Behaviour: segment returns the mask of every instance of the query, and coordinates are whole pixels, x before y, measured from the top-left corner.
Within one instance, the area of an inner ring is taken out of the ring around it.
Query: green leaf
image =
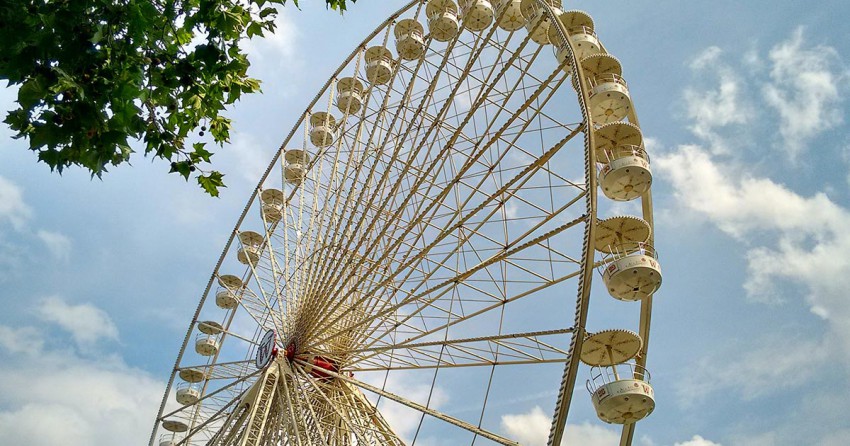
[[[46,84],[43,78],[40,76],[30,79],[22,85],[18,92],[18,102],[23,109],[27,110],[32,108],[43,99],[48,92]]]
[[[99,24],[96,31],[94,35],[90,40],[92,44],[96,45],[103,40],[104,31],[107,25],[103,24]]]
[[[226,187],[223,182],[223,177],[224,175],[217,171],[213,171],[206,175],[200,175],[196,178],[199,184],[207,193],[213,197],[218,197],[219,193],[218,189],[221,188]]]
[[[190,161],[179,161],[177,162],[172,162],[171,165],[170,173],[178,173],[183,176],[187,181],[192,171],[192,166]]]
[[[200,142],[193,144],[193,151],[190,155],[193,159],[193,161],[198,162],[202,161],[208,163],[210,162],[210,159],[213,154],[205,149],[206,143]]]
[[[249,38],[256,36],[263,36],[263,28],[261,23],[257,22],[252,22],[247,28],[246,33]]]

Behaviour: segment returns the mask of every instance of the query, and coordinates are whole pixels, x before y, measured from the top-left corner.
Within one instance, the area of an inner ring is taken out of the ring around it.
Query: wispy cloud
[[[42,351],[44,343],[42,332],[32,327],[25,327],[17,328],[0,325],[0,347],[11,353],[16,354],[24,353],[31,354],[36,354]]]
[[[547,444],[552,419],[538,406],[534,406],[530,411],[517,414],[509,414],[501,416],[501,430],[510,438],[525,446],[543,446]],[[566,424],[564,434],[561,445],[604,446],[615,446],[620,444],[620,431],[587,422],[577,424]],[[674,446],[721,446],[720,444],[709,441],[698,435],[694,435],[692,439],[681,443],[677,442]],[[655,442],[648,436],[644,435],[640,440],[640,444],[644,446],[654,446]]]
[[[17,230],[22,230],[32,214],[31,208],[24,202],[22,189],[14,183],[0,175],[0,222],[7,221]]]
[[[782,145],[790,156],[794,158],[806,149],[805,144],[813,137],[840,124],[843,120],[843,113],[841,107],[843,100],[841,93],[845,89],[848,76],[847,70],[841,66],[840,59],[835,49],[825,45],[806,46],[807,41],[803,27],[795,29],[790,39],[777,45],[770,50],[768,58],[770,62],[770,80],[762,90],[765,102],[778,113],[780,118],[779,133],[782,137]]]
[[[711,142],[711,147],[718,152],[727,153],[729,149],[717,130],[731,126],[747,124],[752,116],[751,107],[742,97],[742,78],[722,58],[723,53],[721,49],[713,46],[708,48],[702,52],[689,64],[689,68],[699,77],[706,77],[712,82],[717,82],[712,88],[704,89],[691,87],[684,90],[684,98],[687,111],[687,116],[691,121],[690,128],[696,136]]]
[[[769,134],[769,128],[778,128],[790,161],[809,147],[805,145],[815,136],[841,122],[839,85],[847,75],[841,71],[835,50],[826,46],[807,46],[802,28],[797,28],[789,39],[773,47],[767,58],[771,67],[768,77],[756,71],[749,75],[766,77],[750,80],[753,85],[767,82],[762,99],[756,93],[741,99],[742,90],[735,87],[743,75],[721,60],[722,50],[711,46],[690,64],[696,73],[707,69],[717,74],[721,84],[704,90],[688,89],[685,94],[694,133],[700,142],[679,145],[671,152],[662,152],[653,160],[660,177],[668,181],[680,206],[690,211],[689,215],[704,219],[745,246],[748,275],[743,287],[752,301],[778,303],[789,297],[787,284],[802,285],[807,292],[804,297],[810,311],[828,322],[841,358],[850,364],[850,310],[845,303],[846,278],[850,276],[850,235],[845,229],[850,210],[834,201],[824,191],[801,195],[780,182],[758,174],[738,156],[729,155],[727,144],[743,149],[757,133],[742,136],[727,128],[731,124],[758,124],[739,116],[742,103],[757,101],[775,108],[779,113],[777,120],[761,119],[758,131]],[[758,59],[757,55],[749,54],[746,59]],[[838,146],[834,152],[840,154],[844,147]]]
[[[699,435],[694,435],[690,440],[683,442],[679,442],[675,443],[675,446],[721,446],[721,444],[708,440]]]
[[[655,164],[672,185],[680,205],[703,217],[731,236],[741,241],[747,246],[748,277],[744,285],[748,296],[755,301],[777,302],[786,297],[782,283],[802,284],[808,291],[805,297],[811,311],[828,321],[843,350],[841,357],[850,363],[850,308],[846,304],[846,281],[850,274],[850,234],[845,230],[850,211],[834,202],[823,193],[803,196],[769,179],[749,174],[740,166],[715,160],[705,149],[692,145],[680,147],[674,154],[657,157]]]
[[[49,446],[60,444],[70,446],[83,446],[97,444],[125,444],[127,438],[147,438],[155,412],[160,400],[164,383],[152,379],[148,373],[128,366],[121,360],[113,356],[90,358],[81,358],[72,349],[64,348],[65,342],[62,338],[41,339],[42,331],[31,327],[13,328],[0,325],[0,427],[4,443],[37,446]]]
[[[80,304],[76,305],[70,304],[58,297],[49,297],[41,300],[36,310],[36,314],[43,320],[54,323],[70,333],[76,344],[83,348],[91,347],[100,340],[118,340],[118,329],[106,312],[91,304]]]
[[[37,233],[38,238],[44,243],[54,258],[59,260],[66,261],[70,259],[72,244],[71,239],[61,233],[44,230],[39,230]]]
[[[688,366],[689,373],[678,385],[677,391],[680,403],[685,407],[691,407],[705,402],[706,398],[720,394],[740,400],[748,401],[756,398],[799,387],[809,382],[825,364],[829,358],[832,346],[817,341],[800,339],[787,336],[773,335],[758,339],[757,346],[736,344],[730,345],[703,358],[694,366]],[[745,351],[746,360],[729,362],[728,358],[738,356]]]
[[[552,419],[537,405],[530,411],[525,413],[505,415],[501,417],[501,427],[508,437],[517,441],[524,446],[543,446],[547,444]],[[568,424],[561,445],[608,446],[614,446],[619,444],[619,433],[607,428],[585,422],[581,424]]]

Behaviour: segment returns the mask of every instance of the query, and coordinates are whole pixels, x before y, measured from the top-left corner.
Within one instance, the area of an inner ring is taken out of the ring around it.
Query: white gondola
[[[242,279],[234,275],[221,275],[218,279],[219,286],[221,287],[217,290],[215,298],[217,306],[223,309],[232,309],[239,305],[240,298],[238,294],[243,285]]]
[[[642,339],[636,333],[626,330],[606,330],[588,336],[583,342],[580,358],[584,363],[591,366],[591,378],[586,384],[598,416],[602,421],[615,424],[629,424],[641,420],[650,414],[655,409],[654,391],[650,383],[650,375],[645,368],[631,361],[639,354],[643,346]]]
[[[203,370],[196,368],[185,368],[178,371],[178,376],[184,381],[191,383],[198,383],[207,378]]]
[[[161,436],[160,435],[159,446],[175,446],[177,445],[179,441],[175,438],[174,438],[173,434],[170,434]]]
[[[237,254],[237,260],[241,263],[247,265],[255,265],[259,260],[261,251],[261,247],[264,241],[263,236],[256,232],[252,231],[239,232],[239,239],[242,245]]]
[[[312,144],[317,147],[322,148],[331,146],[336,141],[338,123],[334,116],[325,112],[316,112],[311,115],[310,120],[310,129],[309,134]]]
[[[212,356],[216,354],[220,347],[220,335],[210,335],[202,333],[196,334],[195,345],[195,351],[202,356]]]
[[[618,300],[629,301],[636,301],[644,299],[654,293],[661,286],[662,278],[660,264],[657,259],[657,255],[652,246],[646,243],[641,243],[636,247],[630,243],[624,246],[613,246],[607,249],[609,253],[603,256],[604,263],[600,267],[603,280],[610,295]]]
[[[237,307],[241,299],[240,296],[233,290],[225,287],[219,289],[216,293],[215,300],[216,298],[216,305],[221,308],[226,310],[233,309]]]
[[[598,53],[583,58],[580,62],[588,81],[590,89],[590,109],[594,125],[601,125],[622,120],[631,113],[631,100],[626,82],[622,77],[622,68],[618,59],[610,54]]]
[[[262,204],[262,211],[263,217],[267,223],[275,223],[281,220],[283,213],[283,205],[284,197],[283,192],[277,189],[266,189],[261,192],[260,197]]]
[[[492,24],[494,17],[494,10],[492,4],[487,0],[461,0],[461,8],[463,24],[464,28],[474,32],[478,32],[487,28]]]
[[[183,405],[191,405],[197,403],[200,398],[200,386],[194,383],[182,382],[176,386],[176,398],[177,402]]]
[[[285,166],[284,171],[284,177],[286,182],[295,186],[301,185],[303,181],[306,176],[307,171],[304,165],[292,163]]]
[[[561,13],[558,17],[558,20],[564,27],[576,53],[576,59],[581,60],[588,56],[604,52],[599,42],[594,30],[594,23],[591,17],[583,11],[572,10]],[[570,71],[571,66],[568,60],[568,49],[566,44],[562,38],[558,26],[550,26],[548,30],[549,41],[554,45],[554,53],[559,63],[564,63],[563,67],[564,71]]]
[[[650,383],[650,374],[644,367],[633,363],[622,363],[618,372],[614,367],[591,367],[591,378],[587,383],[587,388],[591,395],[592,401],[598,416],[604,422],[614,424],[632,424],[648,416],[655,409],[654,390]]]
[[[404,60],[415,60],[420,58],[425,54],[424,31],[422,24],[413,19],[404,19],[395,24],[394,33],[396,40],[396,49],[400,57]]]
[[[600,126],[594,130],[596,160],[602,167],[599,173],[599,183],[604,193],[608,198],[619,201],[626,201],[639,197],[649,190],[652,180],[649,157],[643,147],[643,141],[641,131],[636,125],[621,121],[616,121]]]
[[[366,77],[369,82],[376,85],[383,85],[389,82],[392,77],[393,67],[393,58],[390,50],[382,46],[374,46],[367,49],[364,56],[366,64],[365,65]]]
[[[434,39],[441,42],[447,42],[456,36],[459,32],[458,5],[452,0],[429,0],[426,7],[426,13],[428,20],[429,32]]]
[[[364,87],[362,82],[358,79],[354,77],[343,77],[337,83],[337,89],[338,93],[336,101],[337,108],[344,114],[355,114],[361,109],[363,102],[363,97]]]
[[[508,31],[515,31],[521,28],[525,25],[525,20],[521,11],[521,0],[496,0],[496,6],[495,15],[498,19],[497,25],[502,29]]]
[[[540,4],[538,0],[521,0],[521,11],[526,21],[525,25],[533,41],[541,45],[549,44],[549,29],[551,24],[545,7]],[[561,0],[547,0],[544,2],[556,9],[556,14],[561,12]]]
[[[308,165],[311,159],[309,154],[307,151],[300,149],[289,149],[285,151],[284,156],[286,163],[290,163]]]
[[[628,201],[640,197],[650,189],[652,182],[652,176],[649,157],[643,147],[624,145],[606,151],[607,164],[603,165],[599,172],[599,185],[606,197],[616,201]]]

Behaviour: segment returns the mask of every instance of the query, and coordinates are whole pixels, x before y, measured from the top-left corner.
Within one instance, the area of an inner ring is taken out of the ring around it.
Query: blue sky
[[[844,445],[850,443],[847,391],[850,379],[850,312],[845,291],[850,283],[850,141],[846,103],[850,88],[850,31],[844,23],[850,7],[846,2],[730,2],[575,1],[565,7],[589,11],[607,48],[622,61],[653,162],[657,246],[664,268],[664,285],[656,297],[649,364],[659,403],[655,413],[638,425],[635,444],[688,446],[735,445]],[[139,157],[96,181],[77,169],[54,175],[4,129],[0,129],[0,381],[0,432],[10,444],[145,444],[174,359],[206,282],[243,206],[274,151],[313,96],[351,47],[404,2],[360,0],[343,18],[325,10],[317,1],[303,0],[301,12],[290,6],[284,11],[277,36],[251,43],[254,76],[263,80],[264,94],[244,99],[230,113],[236,121],[232,144],[216,153],[216,167],[225,173],[228,186],[219,199],[208,198],[193,184],[166,173],[166,164]],[[502,430],[534,446],[545,440],[551,403],[528,400],[503,417]],[[572,439],[591,446],[616,444],[617,434],[581,408],[570,420]],[[0,101],[7,109],[15,97],[14,91],[2,90]],[[583,389],[575,397],[590,405]]]

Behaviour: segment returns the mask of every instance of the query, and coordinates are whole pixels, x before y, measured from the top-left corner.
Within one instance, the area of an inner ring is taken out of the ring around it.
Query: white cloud
[[[253,186],[258,182],[264,173],[268,166],[269,161],[278,147],[272,144],[265,144],[260,140],[250,134],[241,132],[235,132],[232,136],[232,144],[229,150],[221,152],[223,165],[232,166],[234,169],[229,169],[225,172],[233,175]]]
[[[706,142],[713,154],[733,154],[731,145],[743,146],[745,142],[734,135],[752,134],[753,128],[770,124],[771,130],[780,136],[778,143],[793,162],[805,149],[808,141],[825,131],[834,128],[843,121],[842,102],[850,74],[843,66],[836,50],[828,45],[808,45],[802,28],[797,28],[789,39],[773,47],[764,60],[754,48],[743,55],[740,65],[747,69],[741,70],[725,61],[723,50],[715,46],[707,48],[690,62],[689,67],[699,80],[712,82],[711,88],[688,87],[683,91],[687,116],[691,121],[689,127],[695,135]],[[778,122],[771,122],[764,119],[754,120],[754,116],[764,116],[759,110],[774,110],[779,116]]]
[[[733,345],[698,361],[696,365],[688,367],[689,372],[677,387],[677,393],[682,406],[691,407],[702,402],[711,395],[725,395],[726,399],[739,400],[749,400],[769,394],[801,386],[807,383],[820,372],[831,354],[832,346],[822,343],[778,336],[760,338],[755,349],[748,345]]]
[[[102,310],[90,304],[70,305],[60,298],[56,297],[49,297],[40,301],[39,305],[36,310],[37,315],[43,320],[55,323],[69,332],[78,346],[85,347],[91,346],[101,339],[118,340],[118,329],[107,314]]]
[[[660,210],[659,215],[675,215],[677,223],[710,223],[739,243],[731,255],[742,252],[748,268],[743,288],[749,301],[775,304],[801,299],[810,312],[824,320],[824,336],[806,337],[787,334],[800,327],[769,327],[774,334],[756,334],[717,349],[696,362],[682,381],[676,384],[677,395],[683,406],[703,407],[707,398],[724,398],[734,406],[741,406],[741,402],[778,394],[798,398],[802,390],[801,406],[823,406],[810,402],[815,392],[806,387],[817,381],[829,363],[843,371],[850,362],[850,309],[846,304],[846,286],[850,271],[850,234],[845,229],[850,209],[823,191],[799,193],[778,176],[772,179],[756,171],[769,163],[771,173],[787,166],[775,166],[777,151],[791,161],[808,150],[814,138],[842,123],[841,99],[848,76],[833,48],[812,43],[799,28],[785,41],[773,47],[764,58],[755,50],[744,53],[740,66],[725,64],[720,49],[709,49],[690,65],[695,74],[714,74],[720,81],[704,90],[691,87],[686,95],[691,128],[699,142],[656,151],[653,161],[658,178],[670,184],[679,207]],[[793,444],[829,444],[828,434],[842,422],[811,414],[798,407],[782,427],[747,426],[746,416],[730,434],[731,444],[764,445]],[[726,113],[742,113],[736,106],[746,104],[758,113],[759,119],[727,117]],[[675,446],[718,446],[718,443],[697,435]],[[764,141],[776,137],[781,149],[765,152]],[[847,141],[838,141],[836,146],[820,148],[836,157]],[[795,185],[806,181],[796,172],[782,172],[794,176]]]
[[[717,47],[710,47],[701,53],[691,62],[689,66],[693,72],[700,75],[706,74],[717,79],[717,84],[716,88],[704,90],[693,88],[684,89],[684,97],[688,116],[692,121],[690,128],[696,136],[712,142],[711,146],[719,152],[728,152],[726,144],[716,130],[734,125],[742,125],[747,123],[751,114],[747,105],[741,98],[741,77],[728,65],[721,60],[722,50]]]
[[[246,39],[243,44],[244,48],[253,64],[257,64],[263,69],[277,69],[286,67],[298,58],[298,29],[286,9],[279,8],[275,22],[276,28],[274,33],[251,39]]]
[[[145,372],[128,366],[119,359],[111,357],[84,360],[65,347],[61,339],[49,339],[45,345],[57,346],[53,349],[43,350],[40,344],[31,347],[25,356],[19,345],[6,343],[8,333],[16,333],[29,340],[35,329],[31,327],[15,328],[0,326],[0,344],[12,357],[8,358],[0,348],[0,404],[0,430],[5,444],[17,444],[35,446],[49,446],[60,444],[67,446],[86,446],[100,444],[127,444],[127,438],[135,438],[134,443],[141,444],[148,438],[154,416],[161,398],[164,383],[154,380]]]
[[[763,89],[764,101],[780,115],[779,132],[783,139],[784,147],[793,158],[803,151],[805,143],[812,137],[841,123],[843,115],[840,105],[842,101],[841,91],[847,79],[847,72],[837,67],[838,55],[834,48],[823,45],[804,48],[805,39],[803,27],[796,29],[790,39],[772,48],[768,57],[771,63],[770,81]]]
[[[832,332],[844,351],[841,357],[850,363],[850,308],[846,304],[846,286],[850,271],[850,232],[846,232],[846,222],[850,220],[850,210],[839,206],[822,193],[805,197],[769,179],[755,177],[736,165],[716,161],[702,147],[681,145],[677,153],[656,157],[655,165],[674,187],[676,197],[682,206],[707,219],[729,235],[743,242],[747,247],[748,277],[744,286],[750,299],[765,302],[779,302],[784,297],[782,283],[802,284],[808,291],[805,299],[811,311],[829,322]]]
[[[1,176],[0,177],[0,222],[5,220],[11,223],[14,229],[19,230],[23,229],[25,224],[32,214],[30,207],[24,202],[22,190],[19,186]]]
[[[535,406],[530,412],[518,414],[509,414],[501,417],[501,427],[509,439],[515,440],[524,446],[543,446],[547,444],[552,419],[539,406]],[[567,424],[561,445],[604,446],[615,446],[619,444],[620,434],[613,430],[586,422],[581,424]]]
[[[44,342],[40,331],[32,327],[14,328],[0,325],[0,347],[12,353],[25,353],[34,354],[42,350]]]
[[[706,439],[698,435],[694,435],[692,439],[684,442],[679,442],[675,443],[675,446],[721,446],[720,444]]]
[[[37,233],[38,238],[42,240],[55,259],[64,261],[68,261],[70,257],[72,243],[70,239],[61,233],[44,230],[39,230]]]
[[[819,446],[846,446],[850,437],[850,429],[842,429],[835,431],[828,434],[820,440]]]

